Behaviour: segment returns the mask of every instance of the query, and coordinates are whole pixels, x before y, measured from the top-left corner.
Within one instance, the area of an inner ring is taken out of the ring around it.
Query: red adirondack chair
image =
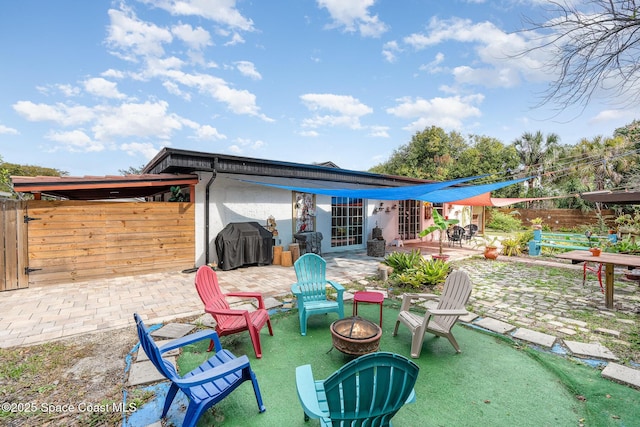
[[[218,283],[216,273],[209,267],[205,265],[200,267],[196,273],[195,286],[200,297],[205,306],[205,312],[210,313],[216,321],[216,331],[220,337],[245,331],[249,331],[256,357],[261,359],[262,355],[260,340],[260,330],[267,323],[269,331],[269,335],[274,336],[269,316],[264,304],[263,298],[260,293],[244,292],[222,293]],[[254,311],[231,309],[225,297],[255,298],[258,302],[258,309]],[[212,350],[214,344],[212,340],[208,350]]]

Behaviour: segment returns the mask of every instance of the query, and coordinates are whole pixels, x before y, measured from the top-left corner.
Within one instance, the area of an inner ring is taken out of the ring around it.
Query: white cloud
[[[122,99],[126,97],[126,96],[118,91],[117,87],[117,83],[109,81],[103,78],[90,78],[83,82],[85,89],[90,94],[101,97],[117,99]]]
[[[0,124],[0,135],[5,134],[17,135],[19,134],[18,130]]]
[[[249,77],[254,80],[261,80],[262,78],[261,74],[255,69],[255,65],[249,61],[237,61],[235,64],[238,70],[243,75]]]
[[[58,103],[54,105],[44,104],[37,104],[30,101],[18,101],[13,106],[14,110],[20,115],[29,121],[35,122],[40,121],[52,121],[64,126],[71,126],[86,123],[94,119],[95,115],[94,111],[90,108],[85,106],[70,106],[62,103]]]
[[[540,50],[532,51],[526,55],[520,55],[533,45],[532,38],[536,36],[531,33],[507,33],[500,29],[490,22],[473,23],[471,20],[458,18],[443,20],[432,18],[429,22],[426,32],[412,34],[403,38],[403,43],[418,51],[448,42],[466,43],[472,47],[477,56],[475,63],[481,64],[472,66],[467,64],[451,68],[454,77],[458,84],[468,84],[510,88],[519,84],[522,78],[535,82],[546,81],[552,78],[545,71],[544,65],[548,60],[544,51]]]
[[[396,61],[396,54],[402,51],[397,41],[392,41],[384,43],[382,53],[386,61],[392,63]]]
[[[173,80],[173,81],[189,87],[197,88],[199,91],[209,95],[215,99],[226,104],[231,111],[237,114],[243,114],[256,116],[267,122],[271,122],[274,120],[260,113],[260,109],[256,104],[256,96],[247,90],[239,90],[231,88],[226,81],[220,78],[206,74],[188,74],[177,70],[173,70],[166,73],[165,75]]]
[[[593,124],[606,123],[614,123],[618,122],[622,119],[626,118],[626,120],[633,121],[636,117],[637,111],[633,111],[633,109],[620,109],[616,110],[605,110],[601,111],[596,115],[589,119],[589,123]]]
[[[46,136],[47,139],[60,143],[69,151],[74,152],[99,152],[104,150],[105,146],[102,142],[94,140],[82,130],[73,130],[66,132],[49,132]]]
[[[353,129],[359,129],[362,127],[360,123],[360,118],[373,112],[372,108],[362,103],[355,98],[348,96],[329,94],[305,94],[300,97],[304,104],[310,111],[315,112],[326,110],[337,114],[327,115],[321,115],[317,114],[313,117],[303,121],[303,127],[314,128],[328,126],[332,127],[339,126],[344,126]]]
[[[425,71],[431,74],[435,74],[444,71],[444,68],[439,65],[444,62],[445,56],[442,52],[438,52],[435,57],[433,61],[432,61],[427,64],[422,65],[418,68],[422,71]]]
[[[228,139],[224,134],[219,133],[217,129],[209,125],[199,126],[196,130],[196,139],[203,140],[217,140]]]
[[[119,70],[109,69],[100,74],[103,77],[118,79],[121,79],[125,77],[125,73]]]
[[[363,37],[378,37],[389,29],[387,25],[379,19],[377,15],[372,16],[368,9],[374,5],[375,0],[317,0],[319,8],[326,8],[333,20],[333,24],[329,27],[343,27],[346,32],[354,32],[358,31]]]
[[[182,128],[181,119],[176,115],[167,113],[168,105],[164,100],[153,103],[149,102],[141,103],[125,103],[115,107],[95,107],[99,114],[92,129],[97,140],[114,140],[121,137],[135,137],[158,138],[167,140],[171,138],[173,132]]]
[[[390,136],[388,132],[389,131],[389,127],[385,126],[373,126],[369,127],[370,131],[369,130],[368,136],[374,137],[389,138]]]
[[[232,28],[247,31],[253,31],[253,21],[242,16],[236,8],[236,0],[138,0],[156,7],[160,7],[174,15],[191,16],[196,16],[211,20],[217,23],[226,25]]]
[[[184,41],[188,45],[190,49],[200,50],[207,46],[212,45],[210,33],[201,27],[194,28],[190,25],[186,24],[172,26],[171,32],[178,38]]]
[[[459,96],[445,98],[437,97],[429,100],[418,98],[405,97],[397,100],[398,106],[386,110],[389,114],[406,119],[416,119],[403,129],[412,131],[421,130],[429,126],[434,125],[450,129],[460,129],[465,119],[481,116],[481,112],[477,105],[481,104],[484,99],[484,95],[478,94],[463,97]]]
[[[304,137],[318,137],[319,135],[320,134],[316,131],[312,130],[307,130],[299,132],[299,136],[300,135]]]
[[[120,10],[110,9],[108,12],[110,19],[110,24],[108,27],[107,45],[114,50],[114,54],[123,59],[129,61],[136,62],[140,56],[145,57],[161,57],[164,53],[163,43],[170,43],[173,39],[171,32],[152,23],[145,22],[138,19],[132,11],[128,10]]]
[[[234,32],[230,40],[223,45],[226,46],[232,46],[245,43],[245,39],[239,34]]]
[[[236,143],[228,147],[229,151],[235,154],[243,154],[248,151],[252,152],[263,148],[267,145],[264,141],[260,140],[254,140],[242,138],[237,138]]]
[[[132,143],[127,143],[121,144],[119,148],[126,153],[131,156],[135,156],[138,154],[142,154],[147,160],[151,160],[158,152],[160,150],[150,143],[144,143],[134,142]]]

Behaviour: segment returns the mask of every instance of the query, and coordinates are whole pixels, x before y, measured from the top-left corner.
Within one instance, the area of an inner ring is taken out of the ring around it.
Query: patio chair
[[[257,379],[246,355],[238,357],[222,347],[215,331],[205,330],[174,340],[159,348],[155,342],[138,314],[134,312],[134,317],[141,346],[148,357],[158,371],[171,382],[165,401],[161,418],[165,417],[179,389],[188,397],[189,403],[182,426],[195,426],[201,415],[208,409],[222,400],[245,381],[251,381],[260,414],[266,409],[263,403]],[[215,344],[215,355],[205,361],[197,368],[183,375],[179,375],[171,362],[163,358],[162,354],[173,349],[180,348],[204,339],[212,339]]]
[[[594,262],[593,268],[588,260],[583,263],[583,279],[582,283],[583,287],[586,285],[587,273],[588,272],[594,273],[598,280],[600,287],[602,293],[604,294],[604,288],[602,282],[602,263]]]
[[[456,242],[462,248],[462,242],[465,232],[463,228],[459,226],[455,225],[446,230],[449,246],[455,246]]]
[[[401,323],[407,326],[412,333],[411,357],[416,358],[420,357],[424,335],[427,331],[437,336],[446,337],[458,353],[462,352],[451,331],[459,316],[468,314],[465,307],[471,293],[472,287],[469,277],[464,271],[458,270],[451,273],[445,281],[443,292],[435,309],[427,309],[425,317],[410,311],[412,299],[437,299],[438,295],[426,294],[404,294],[399,314],[396,323],[393,336],[397,336],[398,328]]]
[[[344,287],[336,282],[326,279],[326,262],[321,256],[311,253],[306,253],[293,263],[297,278],[297,282],[291,286],[291,291],[297,299],[300,324],[301,331],[301,335],[305,336],[307,331],[307,320],[310,315],[323,314],[334,312],[338,313],[340,319],[344,318],[343,295]],[[331,286],[336,292],[336,301],[327,298],[327,285]]]
[[[415,402],[415,394],[414,387],[420,368],[413,362],[401,355],[385,352],[375,352],[360,357],[349,362],[324,380],[314,380],[312,370],[310,365],[296,367],[296,386],[299,399],[304,411],[304,418],[307,422],[309,418],[320,419],[320,426],[391,426],[391,419],[404,404]]]
[[[463,238],[465,241],[469,241],[476,235],[478,230],[478,226],[474,224],[469,224],[464,227],[464,233]]]
[[[242,292],[222,293],[217,280],[217,275],[210,267],[203,265],[197,270],[195,281],[197,291],[205,307],[205,312],[211,314],[216,322],[215,330],[220,337],[245,331],[249,331],[256,358],[261,358],[262,354],[260,338],[260,330],[267,323],[269,334],[273,336],[272,325],[261,294],[252,292]],[[254,311],[231,309],[226,297],[252,298],[258,301],[258,308]],[[213,339],[207,351],[211,351],[214,345]]]

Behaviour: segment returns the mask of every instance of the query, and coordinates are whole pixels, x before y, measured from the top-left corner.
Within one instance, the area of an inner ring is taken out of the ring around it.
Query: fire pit
[[[374,323],[359,317],[350,317],[334,321],[330,327],[334,347],[343,353],[358,356],[377,351],[379,347],[379,343],[382,333],[381,328]]]

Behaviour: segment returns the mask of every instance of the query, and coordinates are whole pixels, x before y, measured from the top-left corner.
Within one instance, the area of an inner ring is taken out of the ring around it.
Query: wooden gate
[[[4,291],[24,288],[28,287],[28,276],[26,270],[28,263],[27,224],[25,219],[27,214],[26,206],[26,202],[8,199],[1,199],[0,204],[0,241],[1,246],[0,261],[0,291]]]
[[[177,271],[193,267],[195,263],[195,203],[146,202],[33,201],[28,201],[28,213],[31,218],[28,235],[29,281],[30,287],[82,281],[90,281],[101,278],[136,275],[167,271]]]

